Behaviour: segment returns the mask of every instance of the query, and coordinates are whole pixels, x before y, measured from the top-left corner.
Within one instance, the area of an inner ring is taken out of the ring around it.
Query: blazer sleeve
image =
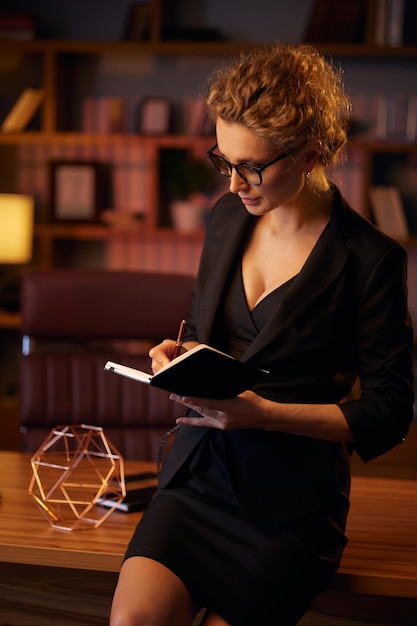
[[[192,304],[189,316],[187,320],[187,325],[184,341],[197,341],[201,343],[210,343],[210,336],[211,326],[201,322],[202,294],[209,294],[209,304],[210,312],[214,314],[220,295],[220,291],[223,287],[230,268],[230,263],[239,249],[244,236],[247,224],[251,218],[238,197],[234,194],[226,193],[216,202],[211,211],[207,225],[205,238],[195,283]]]
[[[361,387],[361,398],[339,405],[355,438],[354,448],[363,460],[367,461],[385,452],[404,440],[413,419],[413,331],[407,303],[406,252],[399,244],[388,248],[374,267],[367,280],[358,303],[358,371]]]

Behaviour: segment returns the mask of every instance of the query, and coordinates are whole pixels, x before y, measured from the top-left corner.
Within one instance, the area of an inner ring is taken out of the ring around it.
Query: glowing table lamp
[[[30,261],[32,254],[34,212],[34,205],[33,198],[24,195],[6,194],[0,194],[0,263],[5,264],[22,264]]]

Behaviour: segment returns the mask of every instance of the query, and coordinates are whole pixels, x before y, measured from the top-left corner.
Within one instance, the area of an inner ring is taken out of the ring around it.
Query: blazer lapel
[[[239,216],[229,228],[223,228],[216,249],[216,263],[211,266],[211,270],[208,276],[202,296],[201,301],[199,327],[202,333],[201,341],[209,342],[210,334],[214,321],[223,293],[219,286],[224,288],[227,284],[232,269],[242,248],[248,226],[252,218],[246,211],[242,211]]]
[[[295,322],[299,315],[317,299],[337,277],[343,269],[347,260],[347,252],[342,238],[354,229],[351,212],[344,203],[337,188],[335,188],[335,204],[332,216],[301,271],[293,282],[275,313],[248,349],[241,360],[248,361]],[[200,341],[209,342],[211,331],[222,294],[219,285],[225,285],[242,247],[246,232],[253,217],[245,211],[232,214],[232,223],[221,226],[216,245],[216,263],[211,265],[201,300],[199,327],[202,334]]]
[[[246,352],[242,360],[247,361],[293,324],[302,312],[318,299],[344,268],[347,260],[347,252],[333,218],[326,227],[299,274],[295,278],[278,308]]]

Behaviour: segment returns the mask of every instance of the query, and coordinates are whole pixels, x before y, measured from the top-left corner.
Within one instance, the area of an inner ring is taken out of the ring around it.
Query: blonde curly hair
[[[351,105],[343,86],[341,73],[312,46],[274,43],[243,53],[232,63],[219,67],[210,78],[207,100],[208,112],[214,122],[219,118],[229,122],[241,123],[261,137],[271,141],[282,149],[302,149],[311,144],[318,143],[320,147],[320,163],[324,166],[335,164],[341,150],[347,142],[348,123]]]

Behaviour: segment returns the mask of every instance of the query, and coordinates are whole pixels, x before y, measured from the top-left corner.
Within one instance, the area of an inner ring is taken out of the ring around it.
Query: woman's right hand
[[[167,339],[159,344],[151,348],[149,352],[149,356],[151,359],[151,367],[154,374],[158,372],[163,367],[167,365],[176,356],[176,341],[169,339]],[[182,347],[180,353],[181,354],[198,344],[198,342],[186,342]]]
[[[152,359],[151,366],[153,373],[157,372],[171,361],[174,356],[176,347],[176,342],[173,340],[167,339],[150,349],[149,356]]]

